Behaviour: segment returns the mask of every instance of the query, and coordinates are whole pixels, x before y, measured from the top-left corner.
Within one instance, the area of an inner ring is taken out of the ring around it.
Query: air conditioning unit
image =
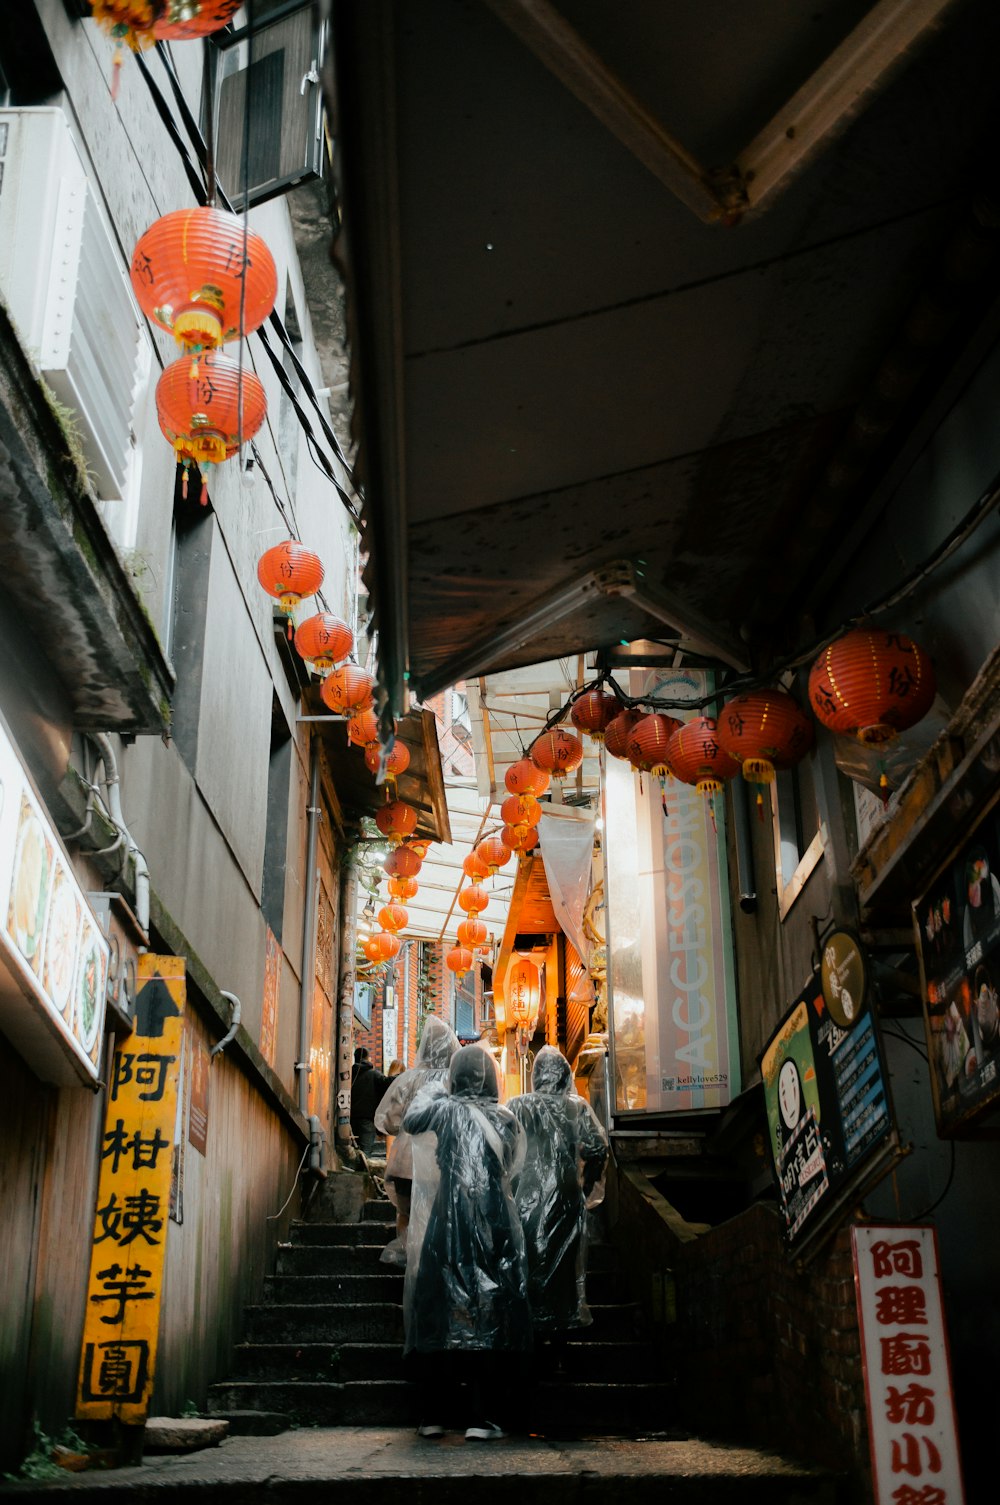
[[[26,348],[61,403],[75,411],[86,458],[99,496],[109,500],[123,496],[131,442],[131,422],[143,332],[122,261],[62,110],[50,108],[0,110],[0,290]]]

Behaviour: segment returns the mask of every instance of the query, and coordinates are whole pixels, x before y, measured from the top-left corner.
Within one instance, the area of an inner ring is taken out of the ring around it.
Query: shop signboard
[[[964,1133],[1000,1102],[1000,805],[996,802],[936,876],[929,889],[913,906],[921,965],[922,987],[932,1090],[939,1135],[948,1136]]]
[[[862,1348],[875,1505],[965,1505],[944,1315],[936,1231],[930,1226],[866,1225],[852,1228],[855,1288]]]
[[[76,1414],[79,1418],[140,1423],[146,1416],[154,1381],[179,1096],[186,992],[184,959],[147,953],[140,957],[135,1029],[119,1044],[111,1064],[79,1373]]]
[[[0,719],[0,1028],[41,1079],[62,1084],[94,1083],[98,1079],[105,1013],[110,948],[96,917],[75,876],[68,857],[4,725]]]
[[[630,764],[608,757],[605,768],[605,854],[608,960],[616,1112],[695,1113],[724,1108],[740,1090],[739,1056],[731,909],[726,853],[725,796],[706,797],[675,779],[637,778]],[[637,699],[655,697],[675,706],[669,714],[686,721],[698,713],[713,684],[711,676],[697,671],[631,672],[628,694]]]
[[[823,964],[792,1006],[760,1057],[773,1165],[789,1246],[799,1252],[830,1226],[844,1205],[886,1172],[898,1154],[898,1143],[876,1022],[867,995],[863,954],[848,932],[836,932],[824,946]]]

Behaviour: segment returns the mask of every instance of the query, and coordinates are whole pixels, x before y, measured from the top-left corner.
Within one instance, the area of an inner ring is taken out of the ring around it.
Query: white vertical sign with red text
[[[855,1282],[864,1367],[874,1488],[877,1505],[964,1505],[964,1499],[935,1230],[927,1226],[861,1226],[852,1228]]]

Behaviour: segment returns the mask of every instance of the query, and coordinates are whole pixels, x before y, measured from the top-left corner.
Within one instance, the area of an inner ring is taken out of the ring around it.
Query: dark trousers
[[[513,1417],[518,1395],[517,1380],[524,1357],[503,1351],[468,1351],[455,1349],[432,1353],[409,1353],[404,1360],[404,1373],[409,1380],[419,1385],[421,1390],[420,1414],[423,1422],[461,1428],[489,1421],[508,1429]]]
[[[377,1137],[374,1122],[370,1119],[351,1120],[352,1132],[357,1139],[361,1150],[365,1155],[371,1155]]]

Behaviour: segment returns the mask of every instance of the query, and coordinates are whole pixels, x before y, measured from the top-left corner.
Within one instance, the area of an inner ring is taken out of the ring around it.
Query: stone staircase
[[[209,1398],[210,1414],[229,1417],[232,1431],[277,1430],[284,1424],[381,1427],[417,1425],[417,1390],[402,1378],[402,1272],[379,1262],[382,1250],[394,1231],[393,1209],[386,1200],[365,1202],[359,1222],[310,1221],[293,1224],[291,1241],[280,1248],[276,1273],[267,1280],[264,1303],[248,1310],[247,1340],[236,1349],[234,1378],[212,1387]],[[562,1372],[546,1378],[540,1371],[519,1406],[527,1430],[536,1435],[682,1435],[674,1427],[673,1388],[653,1347],[643,1339],[640,1311],[616,1265],[613,1249],[598,1236],[591,1242],[587,1290],[594,1323],[568,1345]]]

